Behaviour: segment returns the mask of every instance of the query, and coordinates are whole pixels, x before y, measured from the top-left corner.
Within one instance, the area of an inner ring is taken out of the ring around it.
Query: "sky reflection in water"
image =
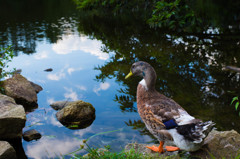
[[[105,53],[101,51],[102,42],[95,40],[90,40],[86,35],[79,35],[72,33],[73,34],[63,35],[62,39],[53,44],[49,44],[45,41],[37,43],[36,53],[31,55],[21,54],[14,58],[13,62],[10,64],[10,68],[22,69],[22,75],[31,81],[35,82],[43,87],[43,91],[38,94],[38,100],[39,108],[27,115],[27,122],[24,131],[33,128],[40,132],[43,136],[39,141],[27,142],[23,141],[23,146],[28,157],[33,158],[49,158],[67,154],[79,148],[82,139],[85,139],[95,134],[122,128],[124,130],[103,135],[97,136],[89,140],[89,144],[101,147],[105,145],[112,145],[113,150],[120,150],[126,143],[136,141],[143,142],[152,141],[148,136],[144,137],[140,136],[138,131],[134,131],[127,127],[124,121],[128,121],[129,119],[136,120],[140,118],[137,113],[122,113],[113,99],[120,86],[111,79],[107,80],[103,83],[94,80],[99,71],[93,70],[97,65],[103,65],[105,61],[108,61],[111,55]],[[89,102],[96,108],[96,118],[92,125],[86,129],[76,130],[70,130],[60,124],[55,117],[56,111],[49,106],[50,103],[62,100],[70,100],[68,101],[82,100]],[[48,68],[52,68],[53,72],[44,72]]]

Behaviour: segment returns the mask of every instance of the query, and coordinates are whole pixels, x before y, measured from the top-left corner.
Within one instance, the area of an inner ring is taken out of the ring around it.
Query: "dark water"
[[[219,130],[229,130],[234,129],[240,132],[240,118],[237,111],[230,104],[232,98],[240,93],[239,74],[223,70],[223,67],[228,65],[239,66],[240,52],[240,37],[239,24],[234,19],[226,24],[216,27],[210,27],[202,33],[183,34],[170,32],[165,30],[151,28],[136,16],[125,14],[115,18],[94,10],[90,12],[79,12],[71,1],[65,0],[58,1],[36,0],[8,1],[0,0],[0,40],[0,46],[12,45],[16,55],[10,64],[10,68],[22,69],[22,74],[30,80],[42,86],[44,90],[38,94],[38,108],[27,114],[27,122],[24,131],[34,128],[44,136],[38,141],[27,142],[23,141],[23,147],[27,156],[31,158],[51,158],[67,154],[79,148],[82,143],[82,139],[86,139],[96,134],[116,130],[120,130],[95,136],[88,141],[89,145],[99,147],[110,145],[113,151],[120,151],[128,142],[151,143],[155,141],[145,128],[136,112],[136,89],[139,79],[124,80],[124,77],[128,72],[132,63],[139,60],[147,61],[155,68],[158,76],[156,88],[162,93],[176,101],[192,115],[203,120],[213,120]],[[48,104],[60,100],[82,100],[92,103],[96,110],[96,118],[92,125],[84,129],[76,130],[71,130],[61,125],[56,119],[54,110]],[[208,9],[217,11],[220,7],[209,5]],[[42,71],[48,68],[53,68],[52,72]],[[228,15],[223,12],[221,18]]]

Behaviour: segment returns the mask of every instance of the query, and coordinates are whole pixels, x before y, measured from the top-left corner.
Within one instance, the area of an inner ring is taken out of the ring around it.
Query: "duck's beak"
[[[125,79],[126,79],[132,76],[133,74],[131,70],[130,71],[126,77],[125,75]]]

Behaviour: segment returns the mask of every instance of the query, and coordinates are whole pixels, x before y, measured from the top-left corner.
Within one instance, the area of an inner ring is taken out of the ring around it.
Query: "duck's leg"
[[[148,148],[156,152],[163,153],[164,152],[163,148],[164,142],[162,141],[160,141],[160,143],[158,147],[153,145],[154,146],[148,147],[150,146],[145,146]]]
[[[154,146],[148,147],[150,146],[145,146],[148,148],[156,152],[163,153],[164,151],[163,147],[164,143],[163,141],[160,141],[160,143],[158,147],[153,145]],[[172,146],[167,146],[165,147],[167,151],[179,151],[180,149],[180,148]]]

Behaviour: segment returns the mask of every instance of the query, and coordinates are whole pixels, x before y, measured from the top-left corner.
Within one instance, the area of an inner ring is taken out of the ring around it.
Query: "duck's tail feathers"
[[[208,122],[200,122],[189,124],[179,126],[176,128],[178,133],[184,136],[184,138],[185,138],[195,143],[202,143],[203,141],[207,136],[212,129],[215,124],[215,123],[211,121],[206,121]]]

